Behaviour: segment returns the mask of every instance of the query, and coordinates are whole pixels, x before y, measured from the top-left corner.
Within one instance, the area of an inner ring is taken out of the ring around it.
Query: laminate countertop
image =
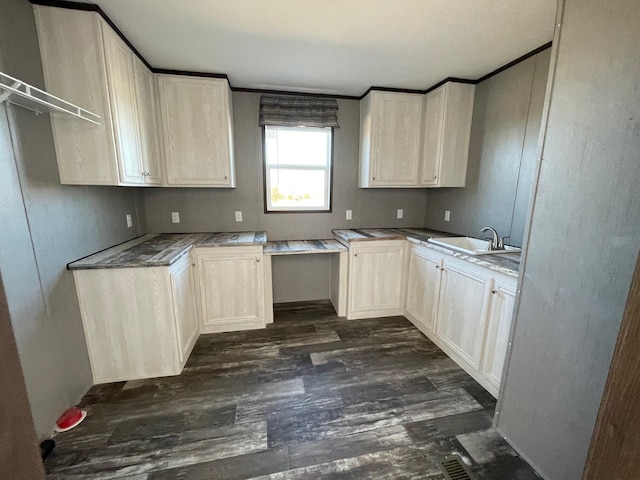
[[[73,262],[67,265],[68,270],[148,267],[169,266],[194,247],[214,247],[260,245],[266,244],[267,239],[266,232],[216,232],[214,233],[165,234],[148,234],[96,253]]]
[[[351,242],[386,240],[396,240],[405,239],[412,243],[421,245],[466,261],[504,274],[513,277],[519,277],[520,261],[520,253],[473,255],[465,254],[427,242],[429,238],[459,236],[444,232],[419,228],[383,228],[381,229],[337,229],[332,231],[336,240],[348,247]]]

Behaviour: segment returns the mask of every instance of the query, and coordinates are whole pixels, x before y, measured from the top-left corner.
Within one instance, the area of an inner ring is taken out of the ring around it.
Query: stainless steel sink
[[[505,245],[503,249],[489,250],[490,242],[489,240],[479,239],[471,237],[438,237],[428,239],[428,242],[439,246],[470,255],[500,254],[511,253],[517,253],[521,252],[521,248]]]

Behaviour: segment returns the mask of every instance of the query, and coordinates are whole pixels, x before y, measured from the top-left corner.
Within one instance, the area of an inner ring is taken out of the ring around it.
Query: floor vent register
[[[439,465],[443,472],[447,480],[475,480],[466,466],[457,455],[453,455],[442,458],[438,461]]]

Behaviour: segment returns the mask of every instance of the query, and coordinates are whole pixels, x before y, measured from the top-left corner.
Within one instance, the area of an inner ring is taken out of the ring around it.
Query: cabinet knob
[[[435,266],[436,269],[440,269],[440,266],[438,265]]]
[[[435,174],[433,177],[434,180],[438,178],[437,177]]]
[[[376,177],[372,177],[372,180],[375,181],[376,179]]]
[[[258,257],[256,257],[256,262],[260,263],[258,262],[260,262],[260,258]]]
[[[357,257],[358,255],[357,251],[355,254],[354,252],[354,257]]]
[[[224,179],[227,180],[228,180],[228,176],[225,176]]]
[[[492,294],[496,294],[497,292],[497,290],[493,289],[491,291]]]

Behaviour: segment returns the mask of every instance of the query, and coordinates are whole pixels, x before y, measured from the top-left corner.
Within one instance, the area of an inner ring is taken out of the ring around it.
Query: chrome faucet
[[[488,226],[481,229],[481,232],[491,231],[493,236],[493,238],[489,245],[488,251],[489,250],[495,250],[504,249],[503,241],[499,240],[499,236],[497,232],[494,228]]]

